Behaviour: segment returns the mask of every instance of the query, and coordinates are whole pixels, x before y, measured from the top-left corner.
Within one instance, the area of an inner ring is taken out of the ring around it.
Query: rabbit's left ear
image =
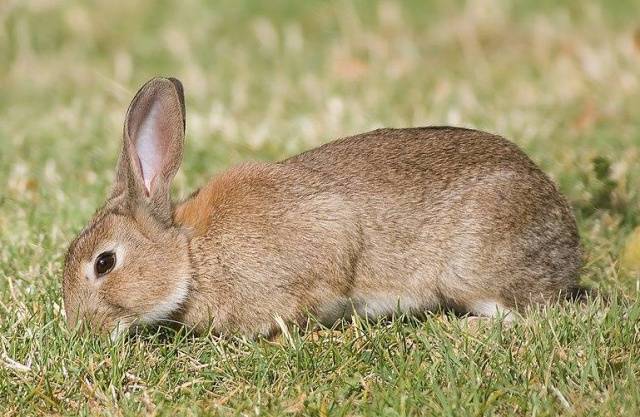
[[[155,212],[159,211],[170,215],[171,207],[169,193],[171,183],[182,161],[185,131],[185,109],[183,88],[180,82],[173,78],[154,78],[146,83],[134,97],[128,109],[124,125],[123,144],[112,192],[112,197],[124,193],[131,199],[142,200],[152,205]]]

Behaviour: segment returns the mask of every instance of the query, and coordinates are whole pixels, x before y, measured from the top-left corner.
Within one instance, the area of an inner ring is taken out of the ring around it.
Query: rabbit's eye
[[[95,264],[95,268],[96,276],[102,276],[110,272],[114,268],[116,261],[116,256],[114,252],[102,252],[97,258]]]

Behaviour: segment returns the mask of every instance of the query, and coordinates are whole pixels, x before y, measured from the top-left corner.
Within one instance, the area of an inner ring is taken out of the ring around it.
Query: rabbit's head
[[[172,205],[169,193],[171,182],[181,163],[184,142],[185,116],[183,91],[180,82],[174,79],[155,78],[144,85],[133,99],[128,110],[124,126],[122,151],[119,158],[112,190],[104,205],[70,245],[65,260],[63,279],[63,292],[67,321],[72,328],[82,322],[92,330],[103,333],[119,334],[136,322],[154,322],[167,319],[181,306],[189,289],[190,269],[186,238],[173,223]]]

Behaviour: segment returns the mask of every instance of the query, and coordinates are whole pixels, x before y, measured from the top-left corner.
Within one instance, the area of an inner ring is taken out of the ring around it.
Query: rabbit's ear
[[[123,136],[123,146],[118,165],[112,193],[113,197],[126,194],[126,198],[147,201],[158,214],[169,215],[171,207],[169,193],[171,182],[181,164],[185,132],[185,114],[184,95],[182,85],[176,78],[154,78],[146,83],[136,94],[129,107],[125,120]]]

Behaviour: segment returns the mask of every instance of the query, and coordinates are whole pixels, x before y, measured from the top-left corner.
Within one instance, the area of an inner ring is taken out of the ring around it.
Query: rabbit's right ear
[[[154,78],[146,83],[134,97],[127,112],[124,126],[122,151],[119,159],[112,191],[112,197],[124,195],[127,199],[148,204],[154,213],[168,222],[171,218],[170,187],[172,180],[180,166],[182,159],[185,131],[185,109],[183,87],[177,79],[169,78]]]

